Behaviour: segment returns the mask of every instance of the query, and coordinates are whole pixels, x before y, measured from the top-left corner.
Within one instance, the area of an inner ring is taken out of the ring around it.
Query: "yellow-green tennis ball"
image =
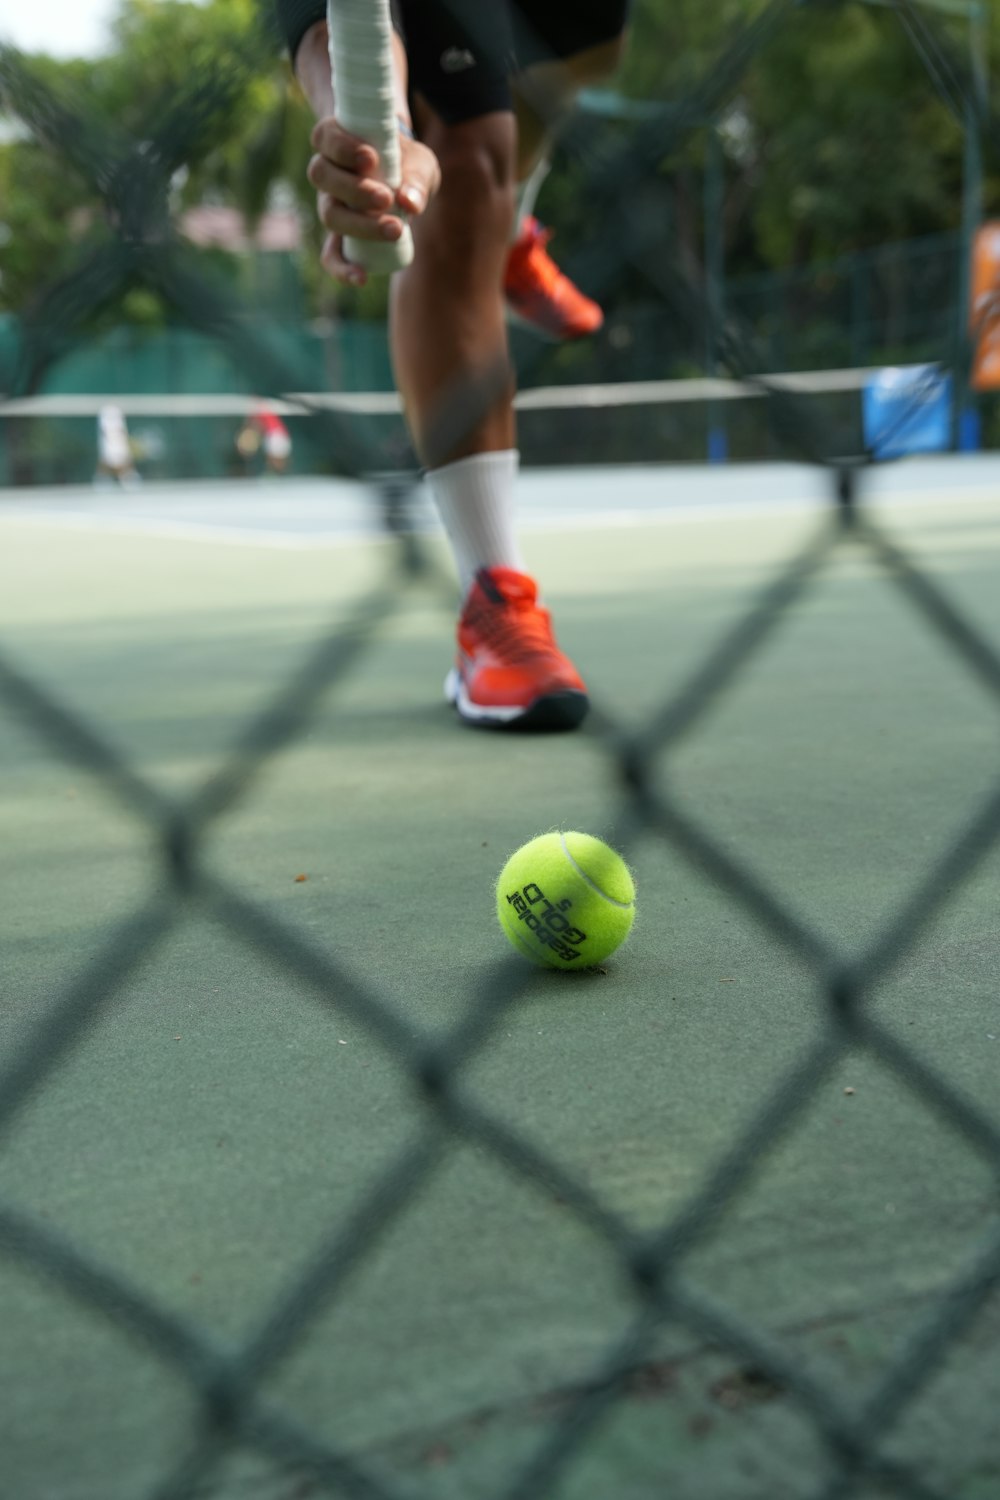
[[[624,942],[633,924],[635,912],[635,888],[632,876],[621,856],[600,839],[581,832],[550,832],[532,839],[508,858],[497,883],[497,910],[501,928],[515,949],[539,964],[564,969],[582,969],[600,963]]]

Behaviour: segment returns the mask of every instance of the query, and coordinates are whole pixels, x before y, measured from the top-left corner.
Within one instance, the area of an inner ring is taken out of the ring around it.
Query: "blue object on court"
[[[960,411],[959,418],[958,447],[960,452],[975,452],[980,450],[981,444],[981,420],[979,410],[974,406],[966,406]]]
[[[862,394],[863,429],[865,446],[875,459],[891,459],[918,453],[946,451],[952,446],[953,378],[934,363],[883,369],[866,382]]]
[[[728,458],[728,437],[724,427],[714,425],[709,429],[708,440],[708,463],[713,464],[727,463]]]

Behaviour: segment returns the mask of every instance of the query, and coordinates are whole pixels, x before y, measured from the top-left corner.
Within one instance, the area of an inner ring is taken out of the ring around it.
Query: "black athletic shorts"
[[[397,23],[405,40],[409,64],[411,93],[423,96],[439,116],[452,123],[511,107],[510,78],[538,62],[567,58],[617,38],[624,30],[630,0],[393,0]]]
[[[409,61],[411,93],[422,95],[439,116],[452,123],[511,108],[510,77],[545,59],[565,59],[615,39],[624,31],[630,0],[392,0],[394,19],[405,40]],[[326,16],[325,0],[276,0],[278,19],[293,58],[305,29]]]

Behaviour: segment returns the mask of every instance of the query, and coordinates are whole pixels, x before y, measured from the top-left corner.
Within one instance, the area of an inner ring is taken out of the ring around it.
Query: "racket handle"
[[[342,127],[372,146],[379,153],[380,179],[395,191],[402,180],[392,58],[392,33],[389,0],[328,0],[327,9],[330,60],[334,83],[336,118]],[[347,260],[377,274],[387,274],[407,266],[414,256],[411,231],[404,221],[404,235],[396,242],[345,239],[344,252]]]

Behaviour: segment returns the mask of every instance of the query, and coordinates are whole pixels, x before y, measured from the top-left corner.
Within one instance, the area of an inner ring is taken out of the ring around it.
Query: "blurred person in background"
[[[266,472],[276,475],[283,474],[288,470],[292,452],[291,436],[282,418],[264,402],[259,402],[247,417],[236,437],[237,450],[249,472],[258,454],[263,452]]]
[[[123,411],[116,405],[109,404],[101,407],[97,420],[97,439],[98,459],[94,484],[118,483],[121,487],[131,487],[141,482],[141,477],[135,465],[133,449]]]

